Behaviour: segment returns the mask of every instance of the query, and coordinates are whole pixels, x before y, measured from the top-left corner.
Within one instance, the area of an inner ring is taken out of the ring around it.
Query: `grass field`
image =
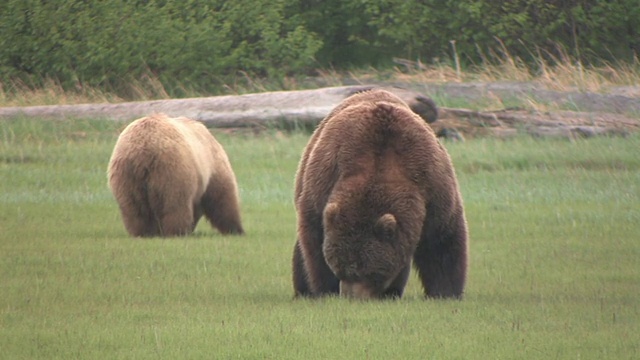
[[[214,133],[229,155],[240,185],[246,237],[223,237],[202,220],[193,237],[139,240],[128,237],[106,183],[106,166],[121,124],[96,121],[72,121],[2,120],[0,128],[0,359],[415,359],[640,359],[640,136],[571,141],[519,138],[511,140],[479,139],[446,144],[456,166],[470,229],[471,259],[468,286],[463,301],[424,300],[418,280],[412,275],[405,297],[397,301],[359,302],[336,298],[317,300],[292,300],[290,260],[295,231],[292,189],[294,171],[309,134],[268,131],[260,135]]]

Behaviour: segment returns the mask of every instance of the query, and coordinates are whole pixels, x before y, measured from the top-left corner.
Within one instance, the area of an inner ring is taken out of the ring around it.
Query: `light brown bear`
[[[468,256],[467,228],[462,201],[452,163],[446,150],[436,138],[432,129],[399,98],[387,91],[375,89],[353,95],[342,102],[320,123],[305,149],[296,174],[294,198],[298,219],[298,229],[293,258],[293,283],[296,296],[319,296],[333,294],[359,298],[401,298],[407,282],[412,262],[418,273],[427,297],[462,297],[466,279]]]
[[[136,237],[169,236],[187,235],[192,233],[203,213],[213,226],[224,234],[243,234],[236,178],[224,149],[202,123],[183,117],[171,118],[163,114],[156,114],[133,121],[125,128],[118,138],[108,166],[108,183],[119,205],[125,227],[129,234]]]

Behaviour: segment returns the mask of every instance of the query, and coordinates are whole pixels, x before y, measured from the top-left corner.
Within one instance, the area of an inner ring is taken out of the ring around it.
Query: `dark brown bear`
[[[348,97],[320,123],[305,149],[297,172],[295,186],[295,202],[298,218],[298,237],[293,254],[293,282],[296,296],[318,296],[333,294],[359,298],[401,298],[407,282],[412,261],[419,275],[427,297],[462,297],[466,279],[468,251],[466,219],[455,173],[449,155],[436,138],[431,128],[400,99],[387,91],[374,89]]]
[[[118,203],[126,230],[134,237],[169,236],[188,235],[192,232],[203,214],[222,234],[243,234],[236,178],[226,153],[223,148],[203,124],[185,117],[171,118],[163,114],[156,114],[136,120],[128,125],[120,135],[113,151],[108,167],[108,183]]]

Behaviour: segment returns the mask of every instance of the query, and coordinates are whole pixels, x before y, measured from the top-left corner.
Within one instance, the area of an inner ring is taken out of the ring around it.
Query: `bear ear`
[[[325,220],[328,224],[334,224],[339,212],[339,207],[337,203],[333,202],[326,204],[324,211],[323,216]]]
[[[397,226],[396,218],[391,213],[386,213],[379,218],[376,222],[374,229],[376,235],[381,237],[386,240],[393,240],[395,237]]]

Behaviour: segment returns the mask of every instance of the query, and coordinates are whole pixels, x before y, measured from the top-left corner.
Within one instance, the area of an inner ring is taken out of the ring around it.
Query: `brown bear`
[[[462,297],[466,279],[468,257],[467,228],[462,201],[452,163],[446,150],[437,139],[432,129],[398,97],[384,90],[374,89],[350,96],[335,108],[318,126],[305,149],[296,174],[294,199],[298,218],[297,238],[293,258],[293,283],[296,296],[318,296],[333,294],[359,298],[400,298],[404,292],[412,262],[418,273],[427,297]]]
[[[171,118],[163,114],[155,114],[134,121],[125,128],[118,138],[108,166],[108,184],[119,206],[125,227],[129,234],[136,237],[169,236],[187,235],[192,233],[202,214],[223,234],[243,234],[236,178],[224,149],[202,123],[183,117]]]

